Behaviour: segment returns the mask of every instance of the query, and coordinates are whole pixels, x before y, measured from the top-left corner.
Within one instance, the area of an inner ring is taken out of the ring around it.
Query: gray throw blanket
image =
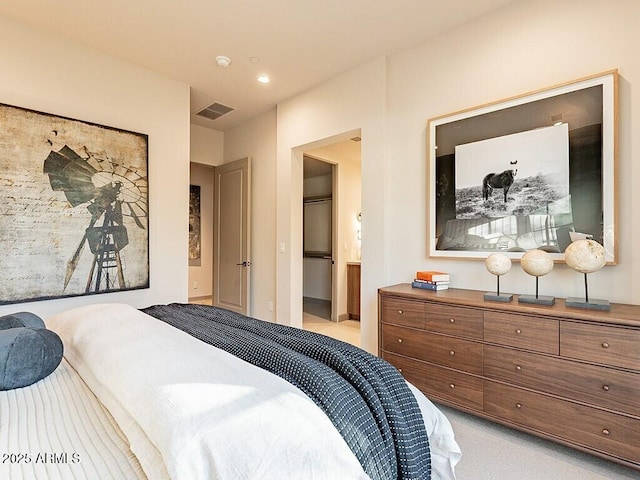
[[[402,377],[395,368],[383,360],[349,344],[325,336],[295,328],[262,321],[216,307],[188,304],[153,305],[141,310],[197,338],[281,377],[302,390],[326,413],[372,480],[429,480],[431,471],[429,443],[422,416],[415,398]]]

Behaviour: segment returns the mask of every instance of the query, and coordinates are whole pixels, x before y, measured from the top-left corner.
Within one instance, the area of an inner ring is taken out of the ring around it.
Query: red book
[[[440,281],[449,281],[451,276],[447,273],[436,271],[418,271],[416,274],[416,279],[435,282]]]

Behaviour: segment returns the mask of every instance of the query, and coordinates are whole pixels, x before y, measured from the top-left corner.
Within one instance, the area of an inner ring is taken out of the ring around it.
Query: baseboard
[[[206,296],[190,297],[189,296],[188,301],[197,301],[206,300],[210,300],[212,299],[212,295],[204,295]]]

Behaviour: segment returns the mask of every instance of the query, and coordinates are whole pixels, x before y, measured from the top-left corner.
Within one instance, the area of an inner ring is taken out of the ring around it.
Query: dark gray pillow
[[[0,330],[19,327],[45,328],[45,325],[42,319],[38,316],[30,312],[18,312],[6,315],[0,317]]]
[[[42,328],[18,327],[0,330],[0,390],[6,390],[28,386],[44,378],[50,374],[57,368],[61,361],[63,353],[63,345],[59,336],[55,332]]]

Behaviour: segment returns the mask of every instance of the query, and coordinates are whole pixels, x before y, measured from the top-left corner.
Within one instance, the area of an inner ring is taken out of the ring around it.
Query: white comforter
[[[50,319],[46,325],[61,336],[65,346],[65,356],[111,413],[130,442],[131,448],[150,479],[287,480],[328,480],[343,479],[364,480],[368,478],[356,458],[328,418],[305,394],[284,380],[192,337],[127,305],[93,305],[75,309]],[[430,439],[434,480],[454,479],[453,468],[460,456],[449,422],[421,393],[414,389],[422,409]]]

